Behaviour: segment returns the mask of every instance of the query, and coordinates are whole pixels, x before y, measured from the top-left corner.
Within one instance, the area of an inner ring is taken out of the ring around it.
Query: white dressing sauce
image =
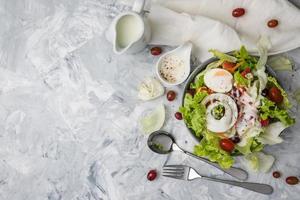
[[[125,15],[119,20],[116,27],[117,35],[117,44],[120,48],[124,48],[131,44],[139,39],[143,32],[143,24],[139,18],[133,15]]]
[[[185,72],[185,68],[184,61],[176,56],[172,55],[168,55],[163,58],[160,63],[160,69],[159,71],[162,78],[163,78],[170,83],[175,83],[183,79]]]

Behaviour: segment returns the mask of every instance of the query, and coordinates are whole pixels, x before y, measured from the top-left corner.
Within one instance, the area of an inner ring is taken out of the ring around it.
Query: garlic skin
[[[138,94],[138,98],[145,101],[151,100],[159,97],[163,95],[164,93],[164,88],[161,84],[157,79],[151,77],[147,77],[139,86],[138,90],[139,90]]]

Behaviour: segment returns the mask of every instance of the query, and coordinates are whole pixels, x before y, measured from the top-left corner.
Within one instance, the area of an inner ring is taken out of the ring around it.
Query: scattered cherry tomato
[[[244,15],[245,13],[245,9],[243,8],[237,8],[232,11],[232,16],[235,17],[240,17]]]
[[[169,101],[173,101],[176,97],[176,93],[173,91],[171,90],[167,92],[167,100]]]
[[[175,114],[175,118],[178,120],[182,120],[182,118],[183,118],[181,113],[180,112],[176,112]]]
[[[267,119],[263,120],[264,119],[260,119],[261,126],[264,127],[268,126],[270,121],[268,117]]]
[[[272,175],[273,175],[274,178],[279,178],[281,175],[279,171],[274,171]]]
[[[278,26],[279,23],[278,20],[274,19],[270,19],[272,20],[269,20],[267,24],[269,28],[276,28],[274,27]]]
[[[250,67],[246,67],[243,71],[242,73],[241,71],[241,75],[244,77],[247,77],[245,76],[249,73],[251,73],[251,68]]]
[[[270,88],[268,92],[268,98],[272,101],[276,103],[281,103],[283,101],[283,97],[280,90],[276,87],[274,86]]]
[[[230,72],[230,73],[234,73],[234,72],[237,68],[238,67],[236,63],[228,62],[229,61],[224,61],[222,64],[223,69],[224,69]]]
[[[286,183],[290,185],[295,185],[299,183],[299,179],[298,178],[294,176],[291,176],[286,178]]]
[[[235,149],[234,148],[235,144],[229,139],[221,139],[219,143],[220,147],[224,150],[230,153],[231,152]]]
[[[156,56],[161,54],[162,53],[162,49],[159,47],[152,47],[151,50],[150,49],[152,55]]]
[[[150,181],[153,181],[157,176],[157,171],[155,170],[150,170],[147,175],[147,179]]]

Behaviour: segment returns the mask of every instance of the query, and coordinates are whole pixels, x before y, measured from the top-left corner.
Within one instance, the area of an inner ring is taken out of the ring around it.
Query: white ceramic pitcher
[[[131,11],[126,12],[122,13],[115,18],[112,23],[108,31],[109,37],[113,44],[113,49],[116,54],[129,53],[136,53],[144,49],[150,40],[151,34],[150,27],[147,19],[145,18],[144,13],[145,0],[136,0]]]

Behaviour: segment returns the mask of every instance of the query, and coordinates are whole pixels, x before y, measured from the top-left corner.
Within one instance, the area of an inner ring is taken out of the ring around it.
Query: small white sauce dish
[[[166,86],[173,86],[178,85],[184,82],[188,77],[190,73],[191,68],[190,67],[190,59],[192,47],[192,43],[191,42],[187,42],[173,50],[166,53],[160,57],[156,65],[156,69],[155,69],[158,79]]]

